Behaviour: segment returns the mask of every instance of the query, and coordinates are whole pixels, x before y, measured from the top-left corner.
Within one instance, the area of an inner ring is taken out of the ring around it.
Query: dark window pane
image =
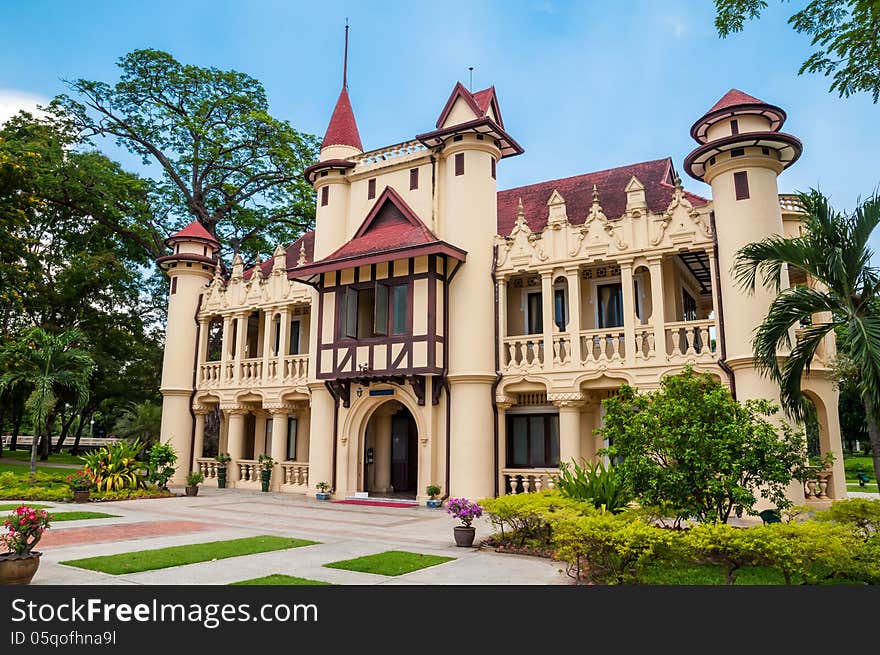
[[[514,467],[523,467],[528,465],[528,428],[527,417],[523,416],[515,416],[511,417],[511,436],[508,457],[508,465]]]
[[[343,314],[344,325],[343,336],[350,338],[357,338],[358,296],[356,289],[347,287],[344,295],[345,305],[345,309]]]
[[[454,158],[455,166],[455,175],[459,176],[464,174],[464,153],[457,153]]]
[[[375,309],[375,289],[371,287],[364,289],[360,289],[357,293],[357,328],[356,330],[358,339],[364,339],[373,336],[373,321]]]
[[[683,320],[688,321],[693,321],[697,320],[697,305],[694,299],[686,290],[682,290],[683,308]]]
[[[324,206],[328,205],[329,199],[329,186],[324,186],[321,191],[321,205]]]
[[[564,331],[567,323],[566,318],[565,293],[563,289],[554,289],[554,320],[557,327],[560,331]]]
[[[545,429],[544,415],[529,416],[529,458],[531,466],[546,466],[545,439],[544,433]]]
[[[407,307],[408,285],[397,285],[392,288],[392,334],[403,334],[407,332]]]
[[[559,465],[560,454],[559,456],[559,426],[558,415],[550,415],[547,417],[549,424],[549,441],[549,456],[546,464],[548,467],[557,468]]]
[[[375,178],[368,180],[368,199],[372,199],[375,198],[376,192],[376,182]]]
[[[418,167],[410,170],[410,190],[414,190],[418,188],[419,180],[419,171]]]
[[[300,354],[300,320],[296,320],[290,322],[289,346],[290,348],[288,354],[293,355]]]
[[[542,295],[541,291],[527,294],[527,313],[528,315],[527,334],[539,334],[543,332],[543,322]]]
[[[747,172],[742,171],[734,173],[735,196],[737,200],[749,199],[749,186]]]
[[[601,285],[597,286],[597,292],[599,304],[599,328],[619,327],[623,325],[622,296],[622,287],[620,283],[615,284]]]
[[[287,443],[286,456],[287,460],[293,461],[296,460],[297,421],[295,417],[288,417],[288,426]]]

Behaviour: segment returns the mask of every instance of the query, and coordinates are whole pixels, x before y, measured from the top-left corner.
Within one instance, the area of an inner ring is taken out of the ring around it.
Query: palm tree
[[[147,444],[151,444],[159,435],[161,427],[161,421],[162,409],[160,405],[150,401],[145,401],[141,403],[130,402],[114,424],[114,431],[120,436],[128,438],[142,437]]]
[[[777,294],[763,323],[757,328],[753,344],[756,363],[780,385],[782,405],[788,414],[797,419],[804,419],[806,402],[801,390],[801,379],[804,372],[809,370],[814,354],[826,335],[840,326],[850,334],[850,357],[865,410],[875,474],[880,488],[880,365],[880,269],[871,265],[872,252],[868,240],[880,220],[880,196],[876,195],[860,203],[851,215],[839,213],[830,206],[827,198],[817,190],[797,195],[805,214],[802,236],[791,238],[773,236],[744,247],[738,252],[734,269],[737,280],[747,291],[754,291],[759,273],[763,286],[776,289]],[[797,285],[781,290],[781,275],[786,266],[801,271],[818,283],[812,288]],[[806,324],[793,347],[789,336],[791,329],[801,323]],[[831,314],[829,322],[811,322],[810,317],[821,313]],[[777,355],[791,348],[783,358]]]
[[[36,455],[40,437],[50,438],[48,432],[59,393],[66,392],[71,395],[76,409],[82,408],[88,399],[89,391],[88,381],[94,364],[92,357],[81,345],[85,340],[85,335],[79,330],[69,330],[57,335],[49,333],[39,327],[28,329],[23,338],[7,345],[0,354],[0,360],[9,363],[7,372],[0,376],[0,390],[26,386],[30,391],[25,406],[33,421],[34,434],[31,452],[30,471],[32,476],[36,471]]]

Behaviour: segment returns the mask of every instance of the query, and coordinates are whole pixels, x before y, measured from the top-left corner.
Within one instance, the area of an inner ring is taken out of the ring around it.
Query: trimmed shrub
[[[116,491],[124,489],[139,489],[145,486],[144,477],[141,471],[143,464],[137,459],[145,446],[139,439],[130,443],[125,441],[110,443],[100,449],[85,454],[81,458],[85,464],[85,468],[95,481],[95,486],[98,492],[109,491]]]
[[[557,491],[541,491],[543,492],[514,494],[481,500],[480,504],[494,527],[501,532],[495,536],[502,542],[523,546],[527,540],[535,541],[538,546],[549,547],[552,535],[552,523],[567,517],[574,517],[593,512],[592,502],[574,500],[563,496]]]
[[[830,521],[840,524],[849,525],[856,529],[863,538],[867,539],[880,533],[880,500],[861,498],[853,498],[832,503],[828,510],[818,513],[815,518],[820,521]]]
[[[605,512],[559,521],[554,527],[552,542],[556,549],[556,557],[567,563],[567,574],[579,582],[597,582],[610,584],[639,583],[645,567],[663,559],[670,560],[676,557],[681,538],[680,532],[655,527],[623,514],[616,515]]]

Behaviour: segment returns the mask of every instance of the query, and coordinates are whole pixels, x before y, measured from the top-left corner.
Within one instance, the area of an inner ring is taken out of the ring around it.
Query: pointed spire
[[[592,188],[592,201],[594,205],[598,205],[599,203],[599,196],[598,189],[596,184],[594,184]]]
[[[301,244],[298,261],[297,262],[297,266],[303,266],[306,262],[306,258],[305,243],[304,240]]]
[[[322,150],[331,146],[347,146],[363,152],[363,148],[353,111],[348,93],[347,77],[348,33],[349,27],[346,22],[345,33],[345,46],[343,78],[343,85],[321,145]]]

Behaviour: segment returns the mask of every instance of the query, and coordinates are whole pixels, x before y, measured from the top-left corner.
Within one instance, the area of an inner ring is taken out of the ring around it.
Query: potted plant
[[[482,516],[482,506],[465,498],[452,498],[448,501],[447,512],[457,519],[461,521],[462,524],[454,527],[454,536],[457,547],[468,547],[472,546],[475,535],[475,528],[471,525],[473,520]]]
[[[431,484],[426,487],[426,492],[429,498],[426,502],[428,508],[438,508],[442,506],[442,501],[436,497],[441,493],[441,487],[435,484]]]
[[[330,500],[330,492],[329,494],[330,485],[325,482],[320,482],[315,485],[318,490],[316,494],[316,500]]]
[[[185,492],[187,496],[197,496],[198,492],[198,485],[204,481],[204,474],[199,471],[197,471],[187,474]]]
[[[217,469],[217,486],[222,489],[226,487],[227,465],[231,460],[231,456],[225,452],[219,452],[214,459],[218,462]]]
[[[32,550],[39,541],[45,529],[49,528],[49,514],[44,510],[34,509],[22,504],[14,510],[3,523],[5,532],[0,539],[8,552],[0,555],[0,585],[28,585],[38,569],[41,553]]]
[[[275,464],[275,460],[269,455],[261,454],[258,459],[258,464],[260,469],[261,487],[262,492],[269,492],[269,484],[273,468]]]
[[[74,494],[74,502],[81,503],[88,502],[90,495],[90,491],[94,485],[94,481],[87,471],[81,469],[66,477],[66,482]]]

